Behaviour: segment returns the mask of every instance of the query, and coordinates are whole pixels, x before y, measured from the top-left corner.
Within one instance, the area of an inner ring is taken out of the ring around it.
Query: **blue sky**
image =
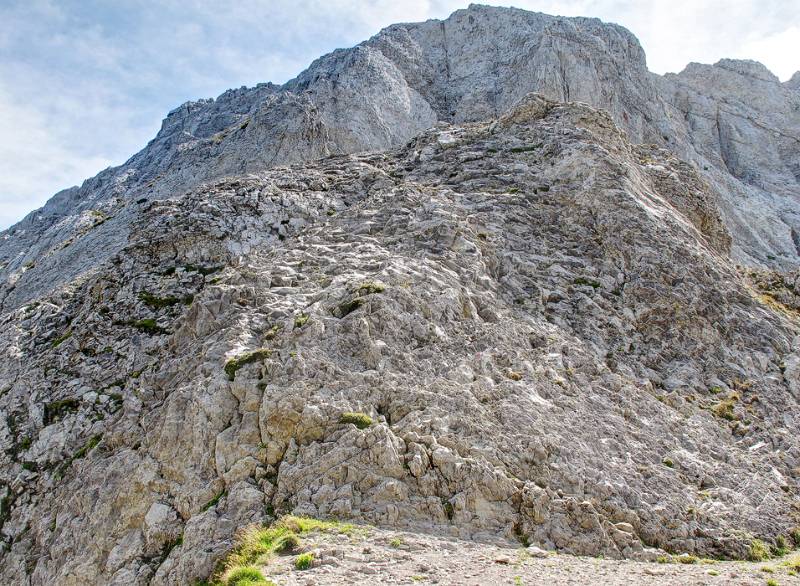
[[[283,82],[300,72],[315,58],[335,48],[355,45],[391,23],[444,17],[468,3],[446,0],[290,0],[0,0],[0,175],[0,230],[44,203],[55,191],[81,182],[106,167],[122,163],[155,135],[165,114],[185,100],[217,96],[226,89],[268,81]],[[689,61],[714,62],[723,57],[752,58],[763,62],[784,81],[800,68],[800,1],[794,0],[520,0],[483,3],[508,5],[555,14],[595,16],[624,25],[638,36],[648,55],[649,68],[659,73],[681,70]]]

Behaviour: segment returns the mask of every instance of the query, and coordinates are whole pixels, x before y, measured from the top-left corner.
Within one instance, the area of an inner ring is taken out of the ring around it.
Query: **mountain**
[[[238,529],[285,513],[350,519],[478,540],[503,537],[575,554],[650,559],[662,551],[745,558],[763,542],[780,549],[798,524],[800,389],[798,246],[800,91],[753,62],[725,60],[661,77],[648,72],[643,51],[631,32],[595,19],[553,17],[514,9],[471,6],[443,20],[391,26],[361,45],[324,56],[289,83],[228,91],[215,100],[187,103],[169,114],[156,138],[126,163],[63,192],[3,234],[0,246],[0,406],[2,570],[5,582],[36,584],[187,584],[206,579],[231,548]]]

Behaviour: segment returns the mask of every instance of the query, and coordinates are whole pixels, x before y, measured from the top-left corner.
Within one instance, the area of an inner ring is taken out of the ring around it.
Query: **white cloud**
[[[14,103],[5,93],[0,93],[0,134],[4,139],[0,144],[0,158],[2,170],[0,174],[0,226],[9,225],[41,205],[58,190],[71,185],[81,178],[89,177],[111,164],[110,160],[97,156],[80,156],[47,124],[44,117],[37,109]]]
[[[235,0],[163,0],[153,3],[88,0],[2,0],[0,9],[0,131],[6,139],[0,150],[0,229],[15,221],[60,189],[80,182],[109,164],[120,164],[152,138],[166,112],[188,99],[215,96],[228,88],[268,81],[283,82],[299,73],[315,58],[337,47],[353,46],[391,23],[441,18],[468,4],[463,0]],[[759,59],[784,80],[800,67],[800,6],[791,0],[507,0],[488,4],[509,5],[553,14],[594,16],[624,25],[638,36],[647,53],[649,67],[658,73],[681,70],[689,61],[714,62],[723,57]]]
[[[765,37],[752,39],[744,43],[734,55],[739,58],[748,58],[763,62],[783,81],[789,79],[796,71],[800,70],[800,24],[788,27],[784,30]]]

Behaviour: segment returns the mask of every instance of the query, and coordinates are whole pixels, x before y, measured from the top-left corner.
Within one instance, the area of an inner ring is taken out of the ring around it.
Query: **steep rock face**
[[[658,76],[647,72],[644,53],[634,36],[622,27],[587,18],[562,18],[519,10],[472,5],[442,21],[393,25],[355,48],[336,51],[314,62],[305,72],[283,86],[269,84],[229,91],[216,99],[188,103],[170,113],[156,139],[121,167],[107,170],[77,188],[67,189],[0,237],[0,307],[8,311],[88,271],[120,249],[144,202],[172,196],[208,180],[338,154],[383,149],[401,144],[438,122],[478,121],[500,115],[531,90],[554,100],[578,100],[608,111],[633,142],[662,145],[696,166],[717,193],[723,218],[733,240],[732,255],[740,263],[786,268],[796,268],[799,258],[800,94],[792,81],[782,84],[757,63],[724,60],[714,66],[692,65],[679,75]]]
[[[493,122],[431,128],[397,151],[341,156],[203,185],[179,197],[144,204],[123,249],[69,286],[2,316],[0,387],[4,548],[0,577],[37,584],[175,584],[208,576],[240,526],[285,512],[353,518],[376,524],[423,528],[469,538],[503,535],[574,553],[645,557],[651,547],[741,558],[754,536],[770,541],[795,524],[800,451],[797,434],[800,394],[797,314],[782,296],[768,297],[735,269],[728,258],[731,239],[714,204],[714,193],[694,169],[662,148],[631,145],[606,114],[580,104],[557,104],[533,95]],[[345,412],[365,413],[374,422],[363,429],[341,421]]]
[[[712,66],[691,63],[680,75],[668,75],[662,80],[663,94],[685,120],[690,147],[680,147],[679,154],[688,160],[695,160],[721,196],[719,202],[737,249],[735,258],[794,264],[800,247],[797,204],[800,185],[800,92],[785,86],[761,64],[745,61],[723,60]]]

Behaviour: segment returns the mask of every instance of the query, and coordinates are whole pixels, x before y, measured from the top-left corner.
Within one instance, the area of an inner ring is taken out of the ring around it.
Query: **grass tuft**
[[[269,586],[275,583],[266,580],[261,572],[258,568],[251,566],[244,566],[236,568],[226,575],[224,579],[225,586]]]
[[[754,539],[751,543],[748,554],[748,558],[750,561],[759,562],[767,560],[771,557],[769,547],[762,541],[758,539]]]
[[[285,516],[269,526],[252,525],[237,533],[237,543],[222,565],[221,573],[209,582],[215,586],[244,585],[261,586],[273,584],[264,580],[258,567],[267,565],[275,555],[291,553],[300,547],[302,535],[311,532],[326,532],[348,534],[355,530],[352,524],[320,520],[305,517]],[[298,556],[296,563],[297,569],[306,569],[311,566],[313,555],[305,553]],[[300,559],[307,560],[307,566],[301,567],[297,565]],[[259,578],[252,572],[253,568],[259,572]],[[220,494],[210,505],[214,504],[222,495]]]
[[[734,410],[736,405],[739,400],[739,395],[736,393],[731,393],[727,398],[719,402],[712,408],[712,412],[719,417],[731,421],[735,421],[739,418],[735,415]]]
[[[310,568],[313,562],[314,554],[309,552],[298,555],[295,561],[295,568],[298,570],[306,570]]]
[[[257,361],[266,359],[270,357],[272,353],[271,349],[264,348],[260,348],[241,355],[226,362],[224,369],[230,381],[234,381],[236,372],[241,368],[246,365]]]
[[[364,429],[372,425],[373,421],[371,417],[365,413],[355,412],[345,412],[340,417],[339,422],[343,424],[353,423],[358,429]]]

